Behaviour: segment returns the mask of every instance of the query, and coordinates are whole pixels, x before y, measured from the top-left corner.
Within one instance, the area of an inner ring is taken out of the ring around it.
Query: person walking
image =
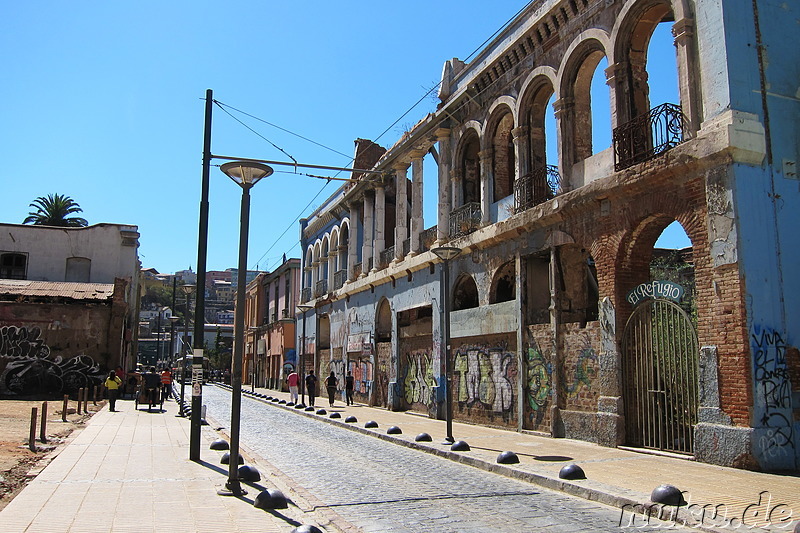
[[[172,375],[170,370],[166,366],[161,373],[161,387],[162,401],[165,401],[169,398],[172,386]]]
[[[161,380],[160,375],[156,373],[156,367],[150,367],[148,372],[145,373],[143,377],[144,381],[144,385],[147,392],[148,403],[149,405],[148,410],[157,405],[159,405],[159,392],[161,385]]]
[[[354,379],[351,371],[348,371],[347,375],[345,379],[345,389],[346,403],[348,406],[353,404]]]
[[[308,374],[305,379],[305,383],[309,399],[309,405],[314,407],[315,403],[316,390],[317,382],[317,378],[314,374],[314,370],[310,370]]]
[[[110,412],[116,412],[115,405],[118,396],[119,390],[122,384],[122,380],[117,376],[115,371],[111,370],[104,384],[108,391],[109,402],[110,406]]]
[[[330,407],[334,407],[334,400],[337,388],[338,381],[333,371],[331,371],[329,376],[326,378],[325,382],[328,394]]]
[[[292,371],[287,378],[287,384],[289,388],[290,394],[290,400],[296,404],[298,400],[299,377],[296,371]]]

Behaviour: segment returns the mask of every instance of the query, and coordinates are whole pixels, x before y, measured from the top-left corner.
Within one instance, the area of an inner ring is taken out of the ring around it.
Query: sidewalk
[[[252,486],[243,485],[250,493],[241,499],[216,495],[227,479],[227,465],[220,465],[221,452],[210,450],[209,444],[219,436],[210,426],[203,426],[199,464],[188,460],[189,420],[177,417],[178,406],[173,400],[164,404],[164,413],[135,410],[132,401],[118,401],[119,412],[112,413],[104,406],[43,471],[0,512],[0,533],[164,532],[288,532],[301,523],[327,527],[327,531],[347,531],[347,524],[302,490],[287,490],[288,482],[241,447],[246,460],[260,470],[263,479]],[[565,439],[556,439],[459,423],[453,423],[454,438],[468,442],[470,451],[454,452],[443,444],[446,423],[413,413],[393,412],[360,404],[347,407],[339,400],[331,410],[326,398],[317,398],[316,407],[328,411],[324,416],[260,398],[272,407],[294,412],[291,416],[306,416],[453,460],[624,509],[622,526],[630,530],[644,525],[651,490],[662,484],[672,484],[683,492],[689,504],[674,515],[674,508],[663,509],[662,518],[712,531],[793,531],[800,518],[800,477],[757,473],[703,464],[681,459],[633,452]],[[265,488],[280,488],[291,502],[288,510],[265,512],[252,506],[253,499]],[[560,468],[575,462],[585,471],[587,479],[569,481],[558,479]],[[507,450],[518,454],[519,464],[497,465],[497,455]],[[257,393],[288,401],[289,394],[256,388]],[[433,442],[415,442],[416,435],[428,432]],[[387,435],[389,426],[397,426],[403,433]],[[376,421],[378,428],[365,429],[366,421]],[[357,422],[346,423],[347,416],[356,416]],[[650,507],[651,516],[660,509]],[[329,418],[335,411],[341,418]]]
[[[673,485],[683,492],[687,504],[677,513],[678,523],[715,531],[787,531],[800,530],[800,477],[760,473],[699,463],[687,459],[604,447],[582,441],[554,438],[453,422],[453,436],[468,443],[471,449],[465,452],[453,452],[444,444],[445,422],[410,412],[394,412],[361,404],[346,406],[339,395],[333,409],[329,408],[327,396],[316,398],[316,409],[326,409],[327,415],[319,415],[272,402],[268,403],[328,422],[347,426],[354,430],[442,456],[480,468],[628,510],[637,506],[638,514],[627,513],[623,524],[632,527],[644,525],[646,519],[641,513],[647,511],[653,489],[663,484]],[[572,463],[579,465],[588,479],[570,481],[559,479],[560,468]],[[513,451],[519,458],[519,464],[503,465],[496,463],[499,453]],[[288,401],[290,394],[257,388],[257,393]],[[415,442],[415,436],[427,432],[432,438],[432,442]],[[401,435],[388,435],[387,429],[392,426],[400,427]],[[368,429],[363,426],[368,421],[377,422],[378,428]],[[357,417],[357,423],[345,423],[346,418],[351,415]],[[674,516],[674,508],[668,508],[663,516]],[[332,412],[338,412],[342,418],[330,419]],[[245,386],[245,393],[250,395],[250,388]],[[651,515],[658,509],[650,507]]]
[[[134,409],[134,401],[117,400],[117,412],[110,412],[107,406],[95,414],[86,425],[58,454],[0,513],[0,533],[30,533],[159,532],[180,533],[210,532],[288,532],[302,523],[303,513],[291,504],[288,510],[266,512],[251,505],[261,490],[274,487],[262,472],[262,481],[251,486],[242,485],[249,493],[241,499],[216,495],[227,479],[228,466],[219,464],[222,452],[210,450],[209,444],[219,436],[208,425],[202,428],[199,463],[188,460],[190,422],[177,416],[179,406],[173,401],[165,402],[163,412]]]

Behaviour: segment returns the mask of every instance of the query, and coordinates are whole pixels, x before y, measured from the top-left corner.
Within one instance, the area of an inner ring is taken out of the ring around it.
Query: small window
[[[91,259],[80,257],[71,257],[66,259],[66,265],[65,282],[81,282],[86,283],[90,282]]]
[[[18,279],[22,280],[26,279],[27,254],[17,253],[2,253],[0,256],[0,278],[7,279]]]
[[[477,286],[473,278],[467,274],[462,274],[455,282],[453,292],[453,309],[454,311],[472,308],[476,308],[479,306],[478,291]]]

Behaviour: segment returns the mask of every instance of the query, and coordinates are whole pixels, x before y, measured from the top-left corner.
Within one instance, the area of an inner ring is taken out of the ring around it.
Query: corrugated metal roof
[[[26,296],[37,297],[51,297],[68,298],[78,300],[106,300],[112,298],[114,291],[114,284],[63,282],[58,282],[23,280],[0,279],[0,295]]]

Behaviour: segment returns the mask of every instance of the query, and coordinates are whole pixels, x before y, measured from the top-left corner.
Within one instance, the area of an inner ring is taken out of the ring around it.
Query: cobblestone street
[[[313,419],[303,415],[245,397],[242,401],[241,443],[279,470],[328,508],[363,531],[427,532],[584,531],[620,531],[620,510],[545,489],[400,446]],[[208,407],[208,417],[228,429],[230,415],[229,392],[215,387],[205,387],[204,402]],[[660,530],[636,527],[638,531]]]

